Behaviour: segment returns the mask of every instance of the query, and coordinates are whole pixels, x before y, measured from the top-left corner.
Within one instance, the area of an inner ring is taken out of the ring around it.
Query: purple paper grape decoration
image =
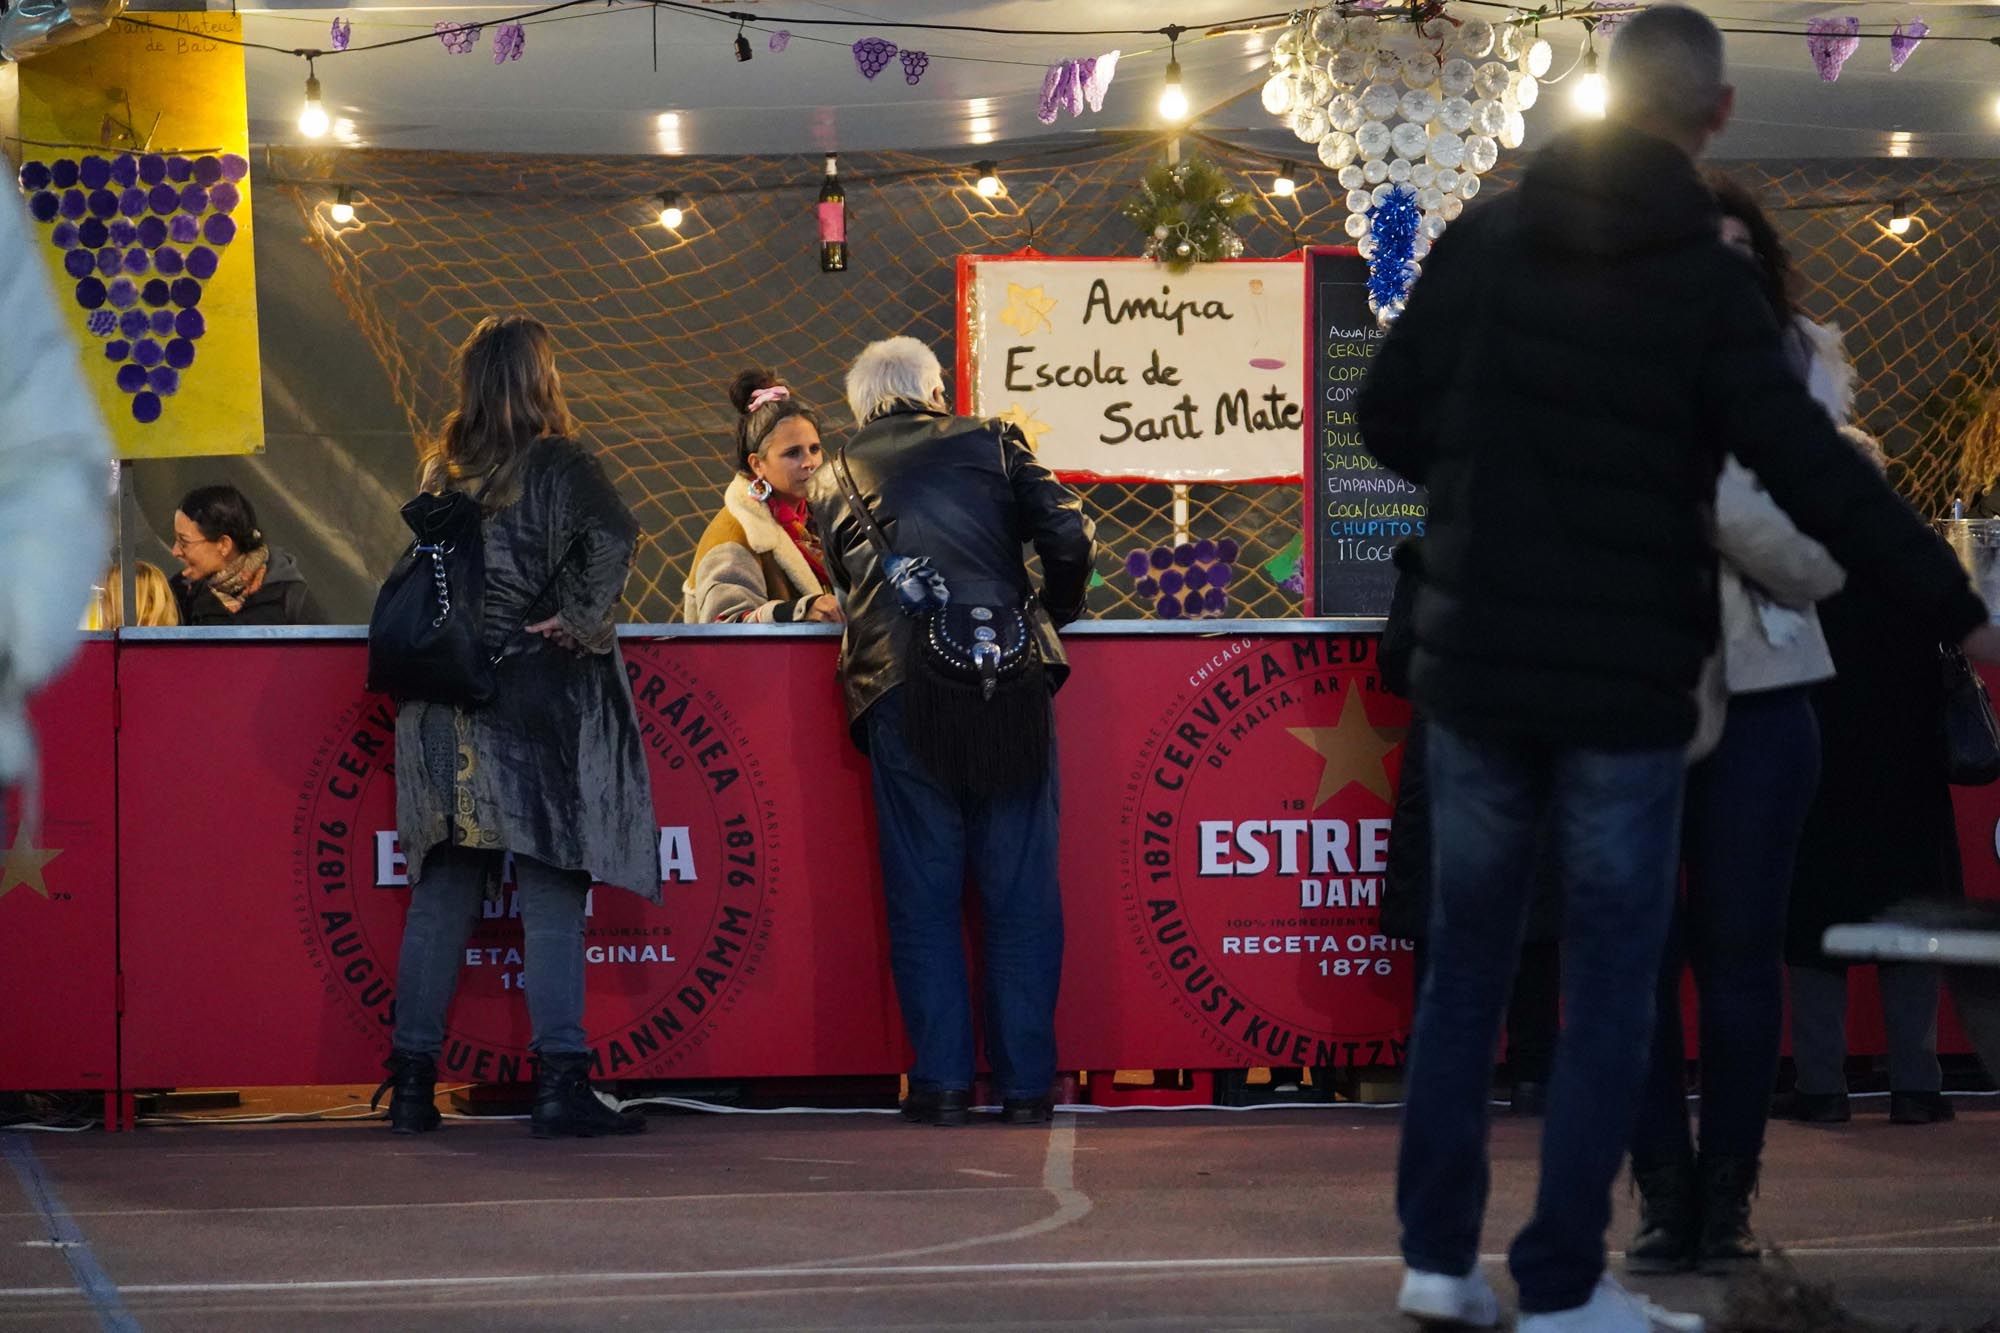
[[[19,172],[20,187],[25,191],[35,191],[44,189],[51,183],[51,173],[47,164],[37,160],[24,163]]]
[[[175,338],[166,343],[165,354],[166,364],[178,370],[185,370],[191,366],[195,358],[195,349],[193,343],[185,338]]]
[[[219,247],[226,246],[236,237],[237,225],[233,218],[224,214],[211,214],[204,219],[202,231],[203,237],[210,245]]]
[[[128,363],[120,367],[116,374],[116,382],[119,389],[127,393],[133,393],[144,387],[146,378],[144,369],[137,365]]]
[[[79,179],[79,169],[77,163],[69,159],[59,159],[51,166],[51,183],[58,188],[67,190],[75,186]]]
[[[1207,564],[1213,562],[1217,555],[1217,543],[1211,539],[1203,538],[1193,543],[1193,558],[1196,563]]]
[[[1138,580],[1135,586],[1137,593],[1144,598],[1155,598],[1160,590],[1159,581],[1151,577],[1146,577]]]
[[[108,279],[116,275],[122,267],[122,256],[117,249],[106,246],[95,253],[95,268],[100,275]]]
[[[1142,550],[1134,550],[1127,555],[1124,562],[1124,568],[1127,576],[1136,579],[1144,576],[1149,564],[1147,553]]]
[[[100,189],[92,190],[88,197],[88,209],[92,216],[107,220],[118,215],[119,209],[119,196],[108,189]]]
[[[153,213],[164,216],[177,213],[180,206],[180,191],[170,184],[162,183],[151,187],[148,202]]]
[[[138,170],[138,180],[149,187],[164,182],[167,172],[167,164],[164,156],[157,154],[146,154],[139,159]]]
[[[87,198],[83,191],[71,188],[61,196],[57,209],[63,217],[73,220],[80,220],[88,215]],[[38,216],[37,220],[44,221],[48,220]]]
[[[183,184],[191,180],[193,169],[191,160],[183,156],[175,155],[167,159],[167,177],[170,182],[177,184]]]
[[[1234,576],[1233,565],[1219,562],[1209,567],[1207,573],[1207,579],[1209,586],[1213,589],[1225,589],[1233,580]]]
[[[201,338],[205,331],[205,316],[197,309],[190,308],[179,311],[175,317],[175,328],[180,337],[191,341]]]
[[[191,278],[183,277],[173,281],[170,286],[170,296],[174,305],[184,308],[191,308],[197,305],[201,298],[201,285]]]
[[[1184,569],[1195,562],[1194,544],[1184,542],[1177,545],[1173,550],[1172,557],[1174,564]]]
[[[480,25],[454,23],[442,20],[434,23],[434,32],[447,51],[453,54],[469,54],[475,47],[481,31]]]
[[[162,411],[162,405],[158,396],[150,391],[142,391],[135,395],[132,408],[134,418],[141,424],[151,424],[159,419]]]
[[[65,255],[64,262],[65,272],[72,278],[81,279],[90,275],[95,270],[96,258],[94,252],[84,249],[72,249]]]
[[[155,250],[154,259],[156,271],[168,277],[176,276],[184,271],[185,261],[181,252],[174,247],[162,245]]]
[[[1860,19],[1853,16],[1831,18],[1814,18],[1808,24],[1808,48],[1822,81],[1830,83],[1837,80],[1844,64],[1860,46]]]
[[[168,365],[159,365],[150,370],[147,377],[147,383],[152,390],[162,397],[172,396],[179,388],[179,373]]]
[[[779,30],[771,35],[767,44],[769,50],[773,53],[780,53],[787,49],[792,36],[788,30]]]
[[[136,341],[133,350],[133,360],[142,367],[150,368],[161,363],[164,358],[164,349],[158,342],[147,336]]]
[[[146,305],[155,309],[166,306],[170,299],[170,285],[164,278],[155,277],[146,282],[141,291],[141,300]]]
[[[1208,576],[1206,568],[1200,565],[1195,565],[1187,570],[1184,579],[1185,586],[1191,590],[1199,590],[1205,588],[1208,582]]]
[[[209,192],[209,204],[215,211],[226,214],[232,212],[238,207],[241,198],[239,188],[234,182],[222,181],[213,186]]]
[[[506,23],[497,28],[493,44],[493,62],[497,65],[521,59],[525,45],[525,27],[519,23]]]
[[[127,273],[136,276],[144,275],[150,269],[150,256],[143,248],[134,247],[124,252],[122,259],[122,266]]]
[[[916,86],[920,81],[928,66],[930,56],[925,52],[904,49],[899,55],[907,85]]]
[[[187,273],[194,279],[204,282],[213,277],[218,267],[219,261],[215,253],[206,247],[197,247],[187,255]]]
[[[871,81],[884,70],[896,53],[897,47],[892,41],[878,37],[867,37],[854,42],[851,49],[858,66],[865,77]]]
[[[248,175],[249,165],[248,160],[239,154],[225,153],[220,158],[223,179],[230,182],[241,182]]]
[[[144,311],[132,309],[117,317],[118,332],[126,339],[142,338],[150,328],[149,318]]]
[[[191,245],[199,239],[200,231],[199,222],[192,216],[180,214],[172,217],[168,224],[170,237],[177,245]],[[170,208],[161,212],[173,212]]]
[[[1062,60],[1048,66],[1038,100],[1037,119],[1046,125],[1054,123],[1062,110],[1074,107],[1072,115],[1077,114],[1083,103],[1083,91],[1075,60]]]
[[[333,51],[347,51],[352,37],[352,22],[344,18],[337,17],[332,20],[330,30],[330,46]]]
[[[87,321],[87,328],[92,335],[101,338],[105,338],[118,329],[118,320],[110,311],[98,310],[91,313]]]
[[[1915,19],[1907,24],[1898,22],[1890,38],[1891,72],[1900,71],[1922,41],[1928,35],[1929,27],[1920,19]]]
[[[1174,569],[1169,569],[1160,575],[1158,582],[1163,594],[1178,594],[1184,586],[1185,580],[1181,571]]]
[[[149,204],[149,194],[147,190],[134,186],[121,191],[119,202],[119,212],[125,219],[136,219],[147,215]]]
[[[1173,552],[1171,547],[1156,547],[1150,552],[1149,559],[1152,569],[1163,570],[1169,567],[1173,562]]]
[[[109,231],[107,225],[101,220],[87,217],[77,225],[78,244],[83,248],[94,251],[105,246],[109,239]]]
[[[1204,605],[1207,612],[1212,615],[1220,615],[1227,609],[1227,596],[1219,589],[1211,588],[1204,596]]]
[[[157,309],[152,312],[149,321],[150,332],[157,338],[170,338],[174,330],[174,319],[173,312],[163,309]]]
[[[106,359],[115,363],[123,363],[130,355],[130,344],[123,340],[112,340],[105,345],[104,352]]]
[[[1171,595],[1163,595],[1157,599],[1155,606],[1156,614],[1163,619],[1180,619],[1182,612],[1182,604],[1178,597]]]
[[[206,211],[209,203],[208,191],[198,183],[189,183],[180,193],[180,207],[183,212],[197,216]]]
[[[79,183],[85,188],[91,190],[103,189],[109,184],[111,177],[110,162],[95,155],[83,158],[79,165]]]
[[[30,197],[29,204],[29,211],[32,218],[39,223],[49,223],[54,221],[62,210],[62,203],[54,193],[47,191],[41,191]]]
[[[121,218],[110,222],[107,226],[108,238],[111,244],[123,247],[132,247],[139,241],[139,232],[137,226],[129,220]]]
[[[138,181],[138,160],[133,154],[123,154],[112,160],[111,168],[111,180],[122,188],[132,188]]]
[[[1278,586],[1284,591],[1294,596],[1303,596],[1305,589],[1305,580],[1303,566],[1281,581]]]

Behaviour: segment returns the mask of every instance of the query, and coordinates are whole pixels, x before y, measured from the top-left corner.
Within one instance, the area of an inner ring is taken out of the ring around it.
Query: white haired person
[[[735,376],[729,395],[737,416],[734,438],[737,471],[725,491],[722,510],[714,516],[698,544],[685,593],[684,615],[689,622],[760,624],[839,621],[838,601],[827,586],[824,550],[807,504],[807,487],[824,460],[817,413],[766,370],[750,369]]]
[[[28,695],[56,675],[74,651],[79,623],[108,550],[106,487],[111,447],[79,366],[77,346],[63,324],[26,218],[18,202],[0,200],[0,304],[9,324],[0,341],[0,530],[6,533],[21,576],[6,581],[0,599],[0,789],[33,777],[34,749],[25,711]],[[23,806],[25,820],[36,814],[32,800]]]
[[[915,1058],[903,1114],[918,1123],[966,1124],[975,1059],[962,904],[968,875],[981,893],[987,1054],[1008,1123],[1035,1124],[1049,1119],[1056,1060],[1054,1017],[1064,942],[1057,855],[1057,784],[1051,696],[1069,672],[1056,629],[1081,614],[1093,561],[1093,528],[1077,496],[1036,460],[1019,429],[998,421],[955,417],[946,408],[941,367],[924,343],[903,336],[868,345],[850,369],[845,389],[860,430],[813,478],[809,495],[847,622],[840,669],[852,735],[871,762],[894,980]],[[1037,593],[1023,560],[1026,544],[1040,557],[1044,583]]]

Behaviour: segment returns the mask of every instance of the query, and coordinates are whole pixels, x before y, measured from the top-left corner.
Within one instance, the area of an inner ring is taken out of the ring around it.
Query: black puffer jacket
[[[1777,326],[1748,266],[1718,242],[1715,204],[1685,153],[1665,142],[1610,123],[1563,137],[1535,158],[1517,191],[1462,218],[1438,246],[1403,315],[1381,347],[1360,403],[1361,430],[1378,459],[1431,494],[1412,674],[1415,697],[1428,715],[1468,735],[1618,750],[1682,745],[1694,733],[1696,678],[1717,637],[1718,598],[1709,514],[1722,454],[1739,456],[1799,526],[1848,567],[1890,571],[1899,595],[1935,638],[1955,641],[1984,619],[1984,609],[1946,550],[1834,428],[1786,363]]]
[[[1030,542],[1041,559],[1044,586],[1029,615],[1052,686],[1067,675],[1066,658],[1054,630],[1081,614],[1091,570],[1094,530],[1077,495],[1037,461],[1016,427],[911,408],[893,412],[862,427],[843,451],[853,480],[896,555],[929,557],[959,602],[994,604],[1027,602],[1031,588],[1022,548]],[[883,579],[880,560],[843,496],[832,464],[814,474],[809,497],[847,620],[840,669],[852,731],[859,741],[861,717],[879,698],[902,681],[911,623],[897,609],[894,594]]]

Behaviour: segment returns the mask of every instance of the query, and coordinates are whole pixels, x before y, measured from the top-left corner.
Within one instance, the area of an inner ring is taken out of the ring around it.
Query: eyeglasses
[[[177,552],[190,551],[202,545],[215,544],[215,540],[202,537],[188,539],[176,533],[170,547],[170,551]]]

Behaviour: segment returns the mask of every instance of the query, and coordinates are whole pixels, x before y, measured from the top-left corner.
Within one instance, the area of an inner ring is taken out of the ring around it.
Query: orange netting
[[[900,153],[842,155],[853,259],[846,275],[819,274],[812,207],[822,165],[818,157],[613,159],[367,152],[325,158],[279,153],[275,173],[295,199],[349,311],[379,356],[414,430],[436,422],[446,406],[450,348],[488,310],[529,309],[556,331],[571,405],[636,511],[645,535],[628,600],[635,620],[677,619],[690,556],[729,476],[727,379],[746,364],[771,366],[836,422],[845,422],[838,385],[847,359],[867,340],[907,332],[951,356],[956,256],[1035,247],[1053,254],[1134,255],[1139,243],[1118,210],[1162,145],[1156,138],[1110,137],[1009,158],[1005,198],[978,198],[969,166]],[[1731,166],[1773,204],[1805,279],[1808,312],[1843,325],[1860,374],[1860,417],[1897,458],[1896,481],[1931,512],[1991,474],[1961,480],[1959,452],[1986,412],[1997,417],[1994,338],[2000,311],[2000,183],[1988,164],[1877,160]],[[1227,615],[1297,615],[1298,492],[1269,486],[1094,485],[1084,489],[1104,542],[1091,610],[1095,616],[1149,615],[1121,567],[1127,552],[1189,538],[1232,538],[1241,547]],[[1243,232],[1248,255],[1279,255],[1302,243],[1342,243],[1343,197],[1330,178],[1308,170],[1294,199],[1265,198]],[[1258,189],[1270,179],[1268,159],[1211,142],[1206,150]],[[323,208],[329,178],[355,187],[357,226],[334,227]],[[688,196],[690,212],[677,235],[658,225],[655,192],[670,186]],[[1902,239],[1887,233],[1888,200],[1918,199],[1916,227]]]

